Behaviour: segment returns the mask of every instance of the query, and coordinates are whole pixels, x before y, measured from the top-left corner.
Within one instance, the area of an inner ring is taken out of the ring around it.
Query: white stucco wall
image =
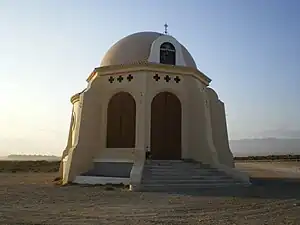
[[[136,148],[144,148],[144,138],[143,134],[144,126],[144,108],[145,100],[144,102],[145,94],[145,78],[146,74],[143,72],[137,72],[135,73],[128,73],[120,74],[125,79],[121,82],[119,82],[115,79],[119,77],[114,75],[115,80],[112,84],[108,80],[110,77],[110,75],[98,76],[93,82],[89,91],[94,92],[98,97],[96,100],[100,110],[99,115],[101,115],[100,133],[103,138],[101,138],[101,149],[106,148],[106,144],[107,122],[107,107],[110,100],[114,95],[120,92],[126,92],[132,95],[135,101],[136,105],[136,133],[135,144]],[[126,77],[130,74],[133,76],[133,79],[129,82]]]
[[[70,168],[81,168],[70,177],[76,176],[81,172],[92,165],[93,159],[102,160],[111,160],[115,159],[124,161],[126,157],[131,161],[135,158],[134,153],[137,149],[144,151],[151,148],[151,104],[154,97],[161,92],[170,92],[177,96],[181,103],[182,115],[181,145],[183,159],[191,159],[213,165],[219,165],[218,152],[214,144],[212,128],[209,96],[207,86],[193,76],[172,72],[164,72],[148,71],[144,71],[126,72],[110,74],[100,74],[90,82],[86,91],[80,96],[80,100],[74,104],[74,111],[76,115],[76,123],[73,135],[73,147],[75,154],[69,155]],[[107,110],[108,104],[112,96],[122,91],[130,93],[134,99],[136,104],[136,129],[135,148],[131,149],[115,149],[106,149],[107,119]],[[173,79],[177,76],[181,79],[177,84]],[[168,76],[172,79],[167,83],[164,76]],[[130,74],[133,78],[130,82],[126,79]],[[157,81],[153,78],[156,74],[161,78]],[[122,82],[117,81],[118,76],[123,76]],[[111,76],[115,78],[112,84],[109,80]],[[71,161],[74,161],[72,166]]]
[[[81,109],[80,106],[81,108],[82,102],[81,104],[82,99],[79,99],[79,101],[76,101],[73,105],[73,110],[74,118],[72,128],[72,146],[75,146],[78,141],[78,137],[80,126]]]
[[[115,80],[112,84],[108,80],[110,75],[99,76],[94,80],[89,91],[91,91],[98,96],[97,101],[97,105],[101,105],[99,113],[101,116],[100,132],[102,137],[99,146],[99,151],[106,149],[107,110],[108,102],[113,95],[121,91],[130,93],[134,98],[136,102],[136,148],[143,149],[151,148],[150,138],[151,124],[151,104],[154,97],[161,92],[170,92],[176,95],[179,99],[181,103],[182,113],[182,158],[194,159],[208,163],[214,162],[217,158],[214,146],[212,141],[209,114],[209,110],[205,103],[207,99],[205,92],[205,85],[198,80],[191,76],[187,76],[180,74],[160,73],[145,71],[131,73],[133,80],[129,82],[125,79],[130,73],[123,74],[124,79],[121,83]],[[163,79],[167,74],[171,79],[168,83]],[[174,79],[177,75],[181,79],[179,83],[175,83]],[[153,78],[156,74],[161,77],[158,82]]]

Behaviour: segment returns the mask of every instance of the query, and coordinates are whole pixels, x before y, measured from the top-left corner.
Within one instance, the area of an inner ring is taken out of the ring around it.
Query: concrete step
[[[209,164],[205,164],[200,162],[188,162],[181,160],[148,160],[144,163],[147,164],[152,164],[150,165],[159,164],[189,164],[191,165],[196,164],[203,165],[207,165]]]
[[[171,167],[167,168],[165,167],[161,167],[157,166],[159,167],[144,167],[144,169],[152,171],[166,171],[164,170],[171,171],[180,171],[184,172],[191,171],[197,171],[201,170],[199,171],[210,172],[220,172],[219,170],[213,169],[208,169],[196,168],[180,167],[176,168],[178,167]]]
[[[173,184],[191,185],[198,184],[196,185],[214,184],[218,183],[220,184],[224,184],[241,183],[236,181],[230,180],[169,180],[171,179],[165,180],[158,180],[152,179],[154,180],[146,180],[141,183],[145,185],[150,184],[168,184],[166,185]]]
[[[205,168],[207,169],[192,167],[171,167],[157,166],[155,167],[144,167],[144,169],[157,170],[173,170],[177,171],[177,170],[181,171],[188,170],[200,170],[212,172],[219,172],[219,170],[215,169],[211,169]]]
[[[217,181],[219,182],[199,183],[189,183],[191,184],[182,183],[176,182],[178,183],[167,183],[169,184],[163,183],[143,183],[143,186],[149,186],[157,187],[155,186],[166,187],[172,187],[176,186],[181,187],[192,187],[209,186],[217,186],[228,185],[232,185],[243,184],[240,182],[221,182]]]
[[[237,181],[223,172],[204,164],[192,162],[174,161],[147,161],[147,162],[144,168],[142,179],[142,190],[159,191],[189,190],[193,190],[212,189],[224,187],[236,187],[245,185],[241,182]]]
[[[179,164],[194,165],[199,165],[210,166],[210,165],[197,162],[192,162],[176,161],[153,161],[151,162],[145,162],[145,165],[157,165],[155,164],[164,165],[170,165],[170,164],[174,165]]]
[[[154,163],[152,164],[145,164],[145,166],[186,166],[191,167],[206,168],[214,168],[208,165],[203,164],[191,163]]]
[[[208,165],[203,164],[191,163],[154,163],[152,164],[145,164],[145,166],[186,166],[193,167],[208,168],[215,168]]]
[[[224,173],[210,172],[200,171],[202,170],[196,171],[170,171],[168,170],[160,171],[144,170],[144,174],[147,175],[155,176],[159,176],[163,175],[164,176],[179,176],[177,177],[194,176],[228,176],[228,175]]]
[[[144,180],[154,179],[159,181],[160,180],[197,180],[201,181],[206,180],[234,180],[233,178],[226,176],[216,176],[212,177],[208,176],[181,176],[183,177],[175,176],[164,176],[162,175],[158,176],[144,175],[143,177],[143,181]]]
[[[208,169],[196,168],[180,167],[176,168],[178,167],[168,167],[170,168],[162,167],[144,167],[144,170],[157,171],[176,171],[180,172],[197,171],[201,171],[205,172],[214,173],[214,172],[218,173],[221,171],[214,169]]]
[[[201,190],[210,189],[231,188],[244,187],[248,186],[248,185],[237,183],[215,183],[213,184],[206,184],[198,185],[200,184],[191,185],[171,184],[167,184],[169,185],[163,184],[164,185],[158,184],[144,185],[140,188],[144,191],[164,191],[162,192],[168,191],[166,192],[173,191],[196,191]]]

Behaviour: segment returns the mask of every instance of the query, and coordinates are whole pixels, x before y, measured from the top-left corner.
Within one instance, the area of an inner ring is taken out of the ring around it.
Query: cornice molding
[[[71,103],[73,104],[77,102],[78,100],[79,102],[80,95],[87,89],[85,88],[84,90],[78,93],[77,93],[70,98]]]
[[[129,73],[139,71],[146,71],[159,72],[172,74],[178,74],[192,76],[208,86],[211,81],[212,80],[200,71],[194,68],[182,66],[177,66],[161,64],[145,62],[142,62],[137,64],[123,65],[119,65],[100,67],[94,69],[87,79],[87,83],[93,80],[98,74],[101,76],[111,75],[115,75],[123,73]]]
[[[76,93],[78,94],[73,95],[70,100],[72,104],[75,104],[78,100],[79,102],[80,94],[81,93]]]

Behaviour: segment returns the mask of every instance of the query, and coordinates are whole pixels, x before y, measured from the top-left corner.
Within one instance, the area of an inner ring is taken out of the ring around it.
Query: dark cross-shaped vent
[[[166,82],[169,82],[171,79],[169,75],[166,75],[164,78]]]
[[[177,83],[179,83],[181,79],[177,76],[174,78],[174,81]]]
[[[124,79],[121,75],[116,79],[120,82],[122,82],[123,78]]]
[[[154,77],[153,75],[153,79],[157,80],[156,81],[160,80],[160,78],[158,74],[157,73]]]
[[[127,77],[127,80],[130,82],[133,78],[133,77],[130,73]]]
[[[113,83],[114,79],[111,75],[110,78],[107,80],[111,83]]]

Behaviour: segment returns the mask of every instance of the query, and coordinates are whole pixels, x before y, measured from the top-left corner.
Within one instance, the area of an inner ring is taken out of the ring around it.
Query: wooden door
[[[152,159],[171,160],[176,160],[181,159],[181,105],[180,101],[174,94],[167,92],[162,92],[155,96],[152,102],[151,107],[151,149]]]
[[[134,98],[128,93],[124,92],[121,92],[116,94],[110,99],[107,110],[107,148],[135,148],[135,137],[136,115],[136,107]]]

